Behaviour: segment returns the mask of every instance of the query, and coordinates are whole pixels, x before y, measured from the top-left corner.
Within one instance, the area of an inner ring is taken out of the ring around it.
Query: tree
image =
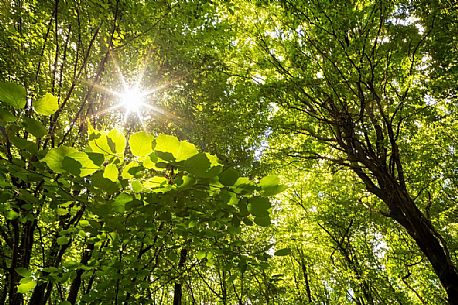
[[[418,247],[428,259],[447,294],[450,305],[458,300],[458,275],[455,263],[443,236],[448,233],[438,231],[428,211],[432,204],[443,211],[448,207],[439,208],[440,200],[424,196],[428,189],[434,189],[435,169],[443,173],[446,167],[438,167],[420,159],[417,151],[427,149],[427,143],[411,142],[419,133],[424,134],[440,121],[450,127],[449,117],[456,117],[456,110],[447,110],[454,104],[442,96],[431,96],[428,74],[430,70],[437,72],[429,56],[433,52],[430,38],[439,35],[434,23],[434,18],[420,19],[421,10],[406,2],[389,3],[382,1],[348,3],[344,2],[325,3],[317,1],[306,2],[280,1],[266,6],[267,12],[276,11],[271,20],[261,19],[262,24],[255,33],[259,46],[264,52],[263,72],[266,76],[265,94],[282,108],[277,113],[277,117],[284,122],[280,131],[292,132],[304,142],[287,154],[295,158],[304,159],[326,160],[350,170],[364,183],[366,190],[380,199],[387,209],[381,212],[399,223],[416,243]],[[418,175],[418,162],[424,162],[421,171],[428,174]],[[434,134],[439,133],[443,129],[435,129]],[[266,60],[272,69],[266,68]],[[442,190],[448,187],[442,184]],[[445,151],[445,156],[452,156]]]

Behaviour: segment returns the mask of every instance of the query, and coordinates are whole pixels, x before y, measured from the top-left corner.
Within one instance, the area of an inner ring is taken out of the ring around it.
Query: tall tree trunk
[[[82,280],[82,276],[84,272],[83,268],[79,268],[76,272],[76,276],[72,282],[69,292],[67,300],[69,302],[72,304],[75,304],[77,299],[77,295],[78,295]],[[80,265],[86,265],[89,261],[92,255],[94,249],[94,245],[93,243],[89,243],[86,250],[83,254],[80,263]]]
[[[298,250],[299,254],[299,260],[300,264],[304,279],[304,283],[306,291],[308,302],[311,303],[313,302],[312,297],[310,286],[308,273],[306,264],[304,256],[304,253],[301,248]]]
[[[458,272],[451,259],[444,241],[438,232],[434,228],[431,223],[418,208],[408,194],[398,186],[391,189],[386,189],[387,193],[384,201],[390,206],[390,216],[404,227],[408,233],[415,241],[421,250],[429,260],[442,285],[446,290],[449,304],[458,305]]]
[[[182,294],[183,296],[182,287],[183,286],[181,280],[179,280],[175,283],[174,292],[174,296],[173,305],[181,305],[182,303]],[[188,251],[186,248],[182,248],[180,252],[180,257],[178,265],[178,269],[180,273],[181,272],[184,266],[187,256]]]
[[[440,234],[436,231],[431,223],[418,208],[412,198],[409,194],[404,183],[398,181],[383,168],[373,166],[371,171],[377,180],[379,186],[376,186],[369,180],[367,175],[359,168],[354,169],[357,175],[365,182],[367,189],[378,197],[386,204],[390,211],[389,216],[405,228],[408,234],[413,238],[420,249],[430,262],[434,270],[446,292],[448,297],[448,301],[450,305],[458,305],[458,271],[452,261],[444,240]]]

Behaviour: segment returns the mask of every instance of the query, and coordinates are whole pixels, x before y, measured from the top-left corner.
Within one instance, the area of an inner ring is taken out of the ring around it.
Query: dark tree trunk
[[[84,270],[80,268],[76,272],[76,276],[72,282],[67,300],[69,302],[72,304],[75,304],[77,299],[77,295],[78,295],[81,284],[81,279],[84,272]],[[86,251],[83,254],[80,263],[82,265],[86,265],[89,261],[92,255],[94,248],[94,244],[90,243],[92,244],[88,244]]]
[[[458,305],[458,272],[451,259],[445,244],[442,238],[434,228],[431,223],[417,207],[410,196],[404,191],[398,187],[388,190],[384,201],[390,206],[390,216],[404,227],[408,233],[415,241],[421,250],[429,260],[442,285],[446,290],[449,304]]]
[[[367,189],[378,197],[386,204],[390,211],[389,216],[405,228],[408,234],[413,238],[423,254],[427,257],[447,294],[449,305],[458,305],[458,272],[450,257],[445,241],[440,234],[436,231],[431,223],[418,208],[406,188],[405,184],[401,178],[400,182],[387,172],[385,168],[373,166],[370,169],[378,182],[378,186],[372,183],[366,174],[362,172],[361,168],[353,168],[358,176],[365,182]]]
[[[299,259],[300,265],[303,275],[304,279],[304,283],[306,291],[308,302],[311,303],[313,302],[312,297],[309,280],[309,277],[305,260],[303,251],[300,248],[299,253]]]
[[[182,294],[183,296],[182,286],[183,286],[181,281],[177,281],[175,284],[174,291],[174,296],[173,305],[181,305],[182,303]],[[180,273],[184,266],[187,256],[188,250],[184,248],[180,251],[180,257],[178,265],[178,271],[179,269]]]

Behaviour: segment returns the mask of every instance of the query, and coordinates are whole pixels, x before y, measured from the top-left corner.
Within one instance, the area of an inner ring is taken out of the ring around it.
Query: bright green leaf
[[[133,155],[139,157],[146,156],[152,153],[153,152],[153,148],[152,146],[154,138],[151,134],[150,134],[143,131],[132,134],[129,139],[129,143],[130,149]]]
[[[161,158],[167,161],[174,161],[178,162],[186,160],[193,156],[199,154],[196,146],[186,141],[180,141],[175,137],[170,135],[160,134],[156,140],[156,144],[155,149],[158,153]]]
[[[58,109],[59,107],[58,102],[58,98],[50,93],[46,93],[42,98],[33,103],[33,106],[36,113],[43,115],[51,115],[55,113]]]
[[[123,133],[119,130],[115,128],[109,131],[106,136],[107,136],[107,140],[112,152],[118,155],[123,155],[126,145],[126,140]]]
[[[21,279],[20,284],[19,284],[17,289],[19,293],[23,293],[23,294],[28,292],[35,288],[36,284],[36,280],[35,282],[32,277],[26,277]]]
[[[118,169],[116,165],[111,163],[106,166],[103,173],[103,177],[112,181],[113,182],[117,182],[118,180]]]
[[[82,177],[93,174],[99,167],[95,165],[85,152],[81,152],[74,148],[65,146],[60,146],[60,147],[51,149],[42,160],[47,164],[50,169],[57,173],[69,172],[74,174],[78,171],[76,163],[69,161],[68,158],[74,159],[76,161],[82,166],[79,169],[79,176]]]

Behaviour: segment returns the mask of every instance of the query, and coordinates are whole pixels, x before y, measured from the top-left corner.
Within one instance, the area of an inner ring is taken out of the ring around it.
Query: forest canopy
[[[458,304],[458,156],[455,148],[458,142],[458,7],[453,1],[321,0],[224,1],[38,0],[5,0],[0,2],[0,305],[97,304]]]

